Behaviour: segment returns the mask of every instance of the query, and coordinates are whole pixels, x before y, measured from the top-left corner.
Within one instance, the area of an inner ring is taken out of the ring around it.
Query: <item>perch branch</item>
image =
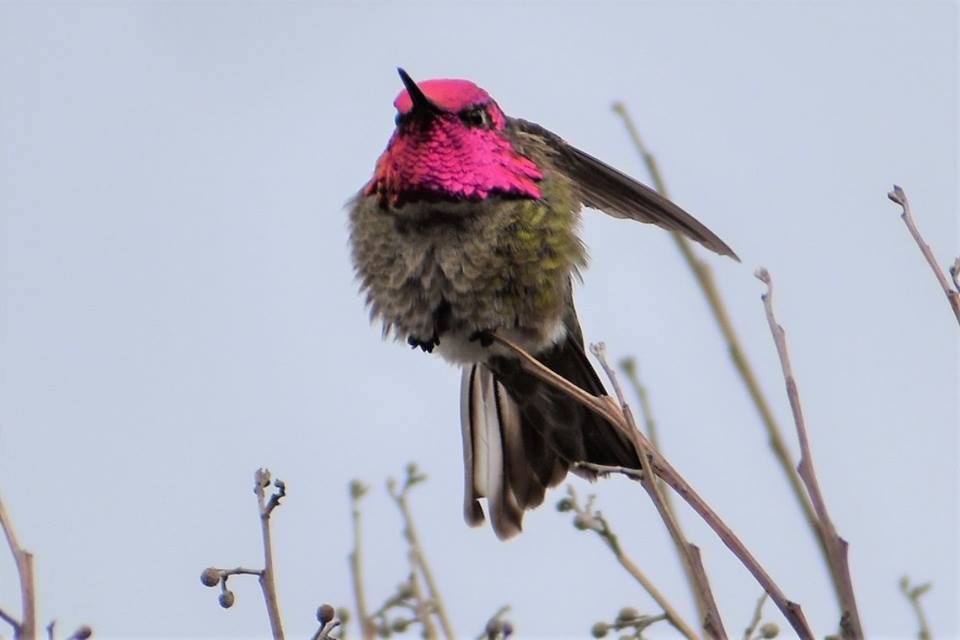
[[[909,202],[905,193],[900,186],[894,185],[893,190],[887,194],[890,200],[901,206],[902,210],[901,217],[930,267],[933,271],[959,323],[960,323],[960,291],[951,287],[942,269],[937,262],[930,247],[923,238],[913,219]],[[953,280],[956,285],[958,259],[950,269]]]
[[[798,470],[814,507],[822,537],[827,543],[829,561],[834,575],[840,576],[840,598],[841,612],[840,626],[843,637],[852,640],[858,640],[864,637],[849,570],[847,542],[839,536],[828,512],[815,472],[796,381],[789,358],[784,329],[778,324],[774,314],[772,300],[772,281],[766,269],[760,268],[755,274],[767,287],[766,293],[762,295],[766,315],[781,363],[783,375],[800,446],[801,454]]]
[[[13,626],[15,639],[34,640],[36,636],[36,607],[33,562],[33,555],[21,547],[18,541],[11,522],[4,506],[2,499],[0,499],[0,527],[3,531],[15,563],[20,585],[21,609],[21,617],[19,621],[4,612],[3,619]]]
[[[707,302],[712,315],[725,340],[731,359],[763,423],[771,449],[789,483],[792,493],[803,511],[804,517],[820,548],[822,556],[831,574],[835,590],[839,597],[840,585],[839,577],[833,573],[829,562],[826,541],[821,537],[814,510],[804,490],[779,425],[760,386],[738,338],[708,264],[696,256],[691,242],[675,231],[672,236],[687,265],[691,270]],[[613,105],[613,109],[621,118],[651,177],[656,191],[665,197],[670,197],[655,157],[646,146],[624,104],[618,102]]]
[[[686,501],[715,532],[721,540],[745,566],[771,598],[800,637],[812,640],[813,636],[799,604],[789,600],[750,552],[723,521],[661,454],[651,447],[643,434],[636,429],[632,432],[622,410],[608,397],[596,397],[574,385],[545,366],[513,342],[494,333],[493,339],[513,352],[518,358],[526,371],[540,380],[566,393],[622,431],[633,442],[640,440],[645,442],[649,467]]]

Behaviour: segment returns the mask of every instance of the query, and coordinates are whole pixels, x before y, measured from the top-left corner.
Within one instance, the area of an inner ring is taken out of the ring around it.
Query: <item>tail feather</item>
[[[580,461],[636,468],[640,466],[632,445],[616,428],[566,395],[542,383],[522,369],[518,361],[502,357],[495,357],[485,364],[475,364],[463,370],[461,408],[465,471],[464,517],[470,525],[479,525],[485,519],[478,499],[485,497],[494,531],[503,540],[521,532],[523,513],[542,504],[547,489],[560,483],[574,464]],[[538,357],[541,362],[568,380],[596,395],[606,394],[603,385],[584,354],[578,326],[571,326],[565,339]],[[596,475],[580,468],[574,468],[575,473],[591,479]]]
[[[494,531],[503,540],[519,534],[523,511],[516,494],[516,488],[525,484],[516,481],[517,475],[525,470],[520,432],[520,424],[514,406],[503,392],[490,370],[479,364],[464,370],[462,382],[462,416],[467,417],[462,423],[465,465],[465,487],[464,516],[469,525],[478,525],[485,520],[478,499],[486,496]]]

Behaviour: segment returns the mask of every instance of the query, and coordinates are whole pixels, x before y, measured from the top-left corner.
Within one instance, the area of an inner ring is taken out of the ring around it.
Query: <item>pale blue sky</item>
[[[365,504],[369,600],[378,604],[403,576],[406,565],[397,515],[381,487],[415,459],[431,478],[412,498],[426,547],[458,630],[471,635],[504,602],[523,637],[585,637],[591,624],[628,604],[650,613],[655,606],[616,565],[599,540],[577,531],[548,504],[527,516],[524,535],[507,544],[462,523],[458,373],[438,359],[380,340],[357,293],[348,253],[344,203],[366,180],[392,129],[398,64],[417,78],[467,77],[489,91],[507,113],[539,122],[586,150],[639,177],[646,175],[609,103],[624,99],[656,154],[675,199],[735,247],[744,264],[708,257],[751,360],[782,424],[789,427],[789,412],[753,269],[764,264],[775,278],[777,311],[788,335],[822,486],[838,527],[846,538],[864,623],[871,637],[909,637],[916,623],[896,584],[902,574],[936,583],[924,602],[937,638],[957,637],[957,326],[932,276],[885,194],[895,181],[907,189],[921,227],[943,265],[957,255],[957,11],[955,3],[667,3],[319,3],[0,3],[0,489],[25,544],[36,553],[42,618],[57,617],[63,629],[90,622],[101,636],[261,636],[269,632],[255,583],[238,584],[235,609],[223,612],[197,579],[203,566],[258,563],[258,530],[250,483],[256,466],[266,465],[287,482],[291,495],[274,520],[281,594],[290,637],[307,637],[319,602],[352,605],[346,559],[350,541],[347,483],[357,476],[377,488]],[[586,211],[583,231],[594,258],[577,299],[588,340],[605,340],[614,356],[635,354],[651,394],[668,456],[737,531],[823,636],[836,613],[826,575],[699,292],[665,232]],[[588,485],[635,559],[685,613],[692,610],[668,537],[642,491],[624,480]],[[682,518],[702,552],[731,635],[746,625],[760,588],[694,516],[684,510]],[[15,609],[14,566],[0,556],[0,607]]]

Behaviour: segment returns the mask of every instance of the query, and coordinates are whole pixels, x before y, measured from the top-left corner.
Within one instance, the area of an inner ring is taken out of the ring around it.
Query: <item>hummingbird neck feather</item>
[[[428,129],[398,129],[378,161],[374,175],[364,190],[365,195],[378,194],[392,206],[400,206],[407,202],[428,198],[459,200],[483,200],[492,195],[537,199],[541,197],[539,183],[545,175],[533,161],[518,153],[500,128],[470,128],[454,116],[438,118]]]

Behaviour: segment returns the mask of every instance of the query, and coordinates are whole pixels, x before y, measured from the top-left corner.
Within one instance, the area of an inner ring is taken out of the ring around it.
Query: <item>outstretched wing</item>
[[[557,166],[573,180],[583,204],[619,218],[627,218],[654,224],[666,229],[679,232],[714,252],[740,261],[734,251],[713,232],[681,208],[655,191],[614,168],[565,142],[562,138],[538,125],[521,119],[511,119],[511,124],[521,132],[531,134],[544,141]]]

